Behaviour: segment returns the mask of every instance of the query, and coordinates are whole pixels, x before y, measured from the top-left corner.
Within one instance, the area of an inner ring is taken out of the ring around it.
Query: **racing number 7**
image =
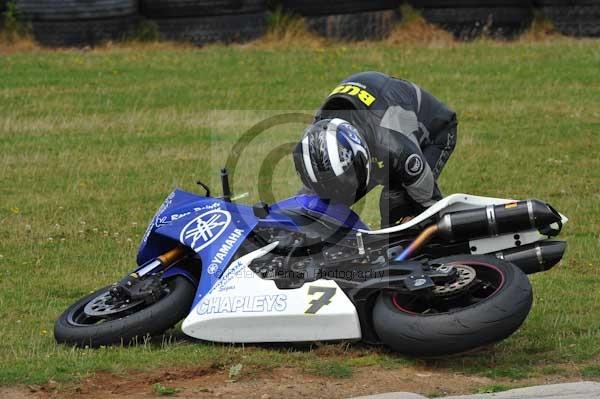
[[[311,305],[305,312],[307,314],[314,314],[324,306],[331,303],[331,298],[335,295],[336,291],[336,287],[328,287],[310,286],[308,292],[309,296],[320,293],[322,294],[308,303]]]

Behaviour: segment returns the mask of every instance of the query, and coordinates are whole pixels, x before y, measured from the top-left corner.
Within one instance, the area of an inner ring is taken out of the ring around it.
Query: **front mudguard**
[[[188,268],[180,266],[174,266],[170,268],[164,273],[163,278],[165,279],[170,278],[176,276],[181,276],[185,278],[191,282],[197,289],[199,283],[199,279],[201,268],[202,268],[201,263],[198,259],[198,273],[194,273],[194,271],[188,269]]]

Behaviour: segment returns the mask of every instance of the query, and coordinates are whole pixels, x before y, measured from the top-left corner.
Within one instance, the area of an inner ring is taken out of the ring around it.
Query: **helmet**
[[[300,143],[295,147],[294,154],[295,167],[304,185],[323,198],[348,204],[352,204],[365,195],[370,175],[370,154],[366,142],[352,124],[340,118],[326,119],[318,121],[306,129]]]

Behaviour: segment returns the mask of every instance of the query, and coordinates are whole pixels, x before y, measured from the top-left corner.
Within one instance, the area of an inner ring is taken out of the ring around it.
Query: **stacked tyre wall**
[[[14,2],[18,18],[30,28],[35,38],[44,45],[57,46],[83,46],[135,36],[134,31],[144,24],[163,39],[189,42],[200,45],[215,42],[241,42],[256,39],[266,31],[268,13],[266,0],[0,0],[0,13],[5,12],[9,1]],[[460,40],[470,40],[483,35],[496,38],[513,39],[529,28],[536,12],[550,20],[559,33],[577,37],[600,37],[600,0],[329,0],[269,0],[271,10],[302,17],[310,30],[319,35],[336,40],[377,40],[386,37],[400,19],[400,5],[405,1],[418,10],[428,22],[451,32]]]
[[[70,46],[93,45],[105,41],[119,39],[130,32],[135,22],[138,7],[136,0],[17,0],[15,3],[19,18],[24,22],[30,25],[34,36],[40,43],[51,46],[64,45]]]
[[[471,40],[484,34],[489,37],[511,39],[516,37],[528,28],[533,20],[534,12],[532,4],[529,0],[491,0],[483,2],[476,0],[415,0],[411,3],[422,11],[423,17],[429,22],[451,32],[459,40]]]
[[[600,37],[600,0],[535,0],[535,5],[540,8],[543,15],[552,22],[556,31],[566,35],[578,37]]]
[[[326,0],[282,0],[282,10],[287,13],[303,16],[309,29],[318,34],[332,39],[355,40],[381,39],[387,36],[400,16],[400,0]]]
[[[140,13],[156,25],[162,37],[170,40],[185,41],[200,45],[215,42],[237,42],[250,40],[258,38],[266,31],[266,5],[265,0],[140,0]]]
[[[158,31],[160,39],[184,41],[200,45],[215,42],[230,42],[252,40],[262,35],[266,28],[266,7],[265,0],[12,0],[15,4],[18,18],[31,29],[35,39],[43,45],[54,46],[76,46],[95,45],[102,42],[118,40],[134,36],[136,29],[146,23]],[[9,0],[0,0],[0,7],[6,4]]]

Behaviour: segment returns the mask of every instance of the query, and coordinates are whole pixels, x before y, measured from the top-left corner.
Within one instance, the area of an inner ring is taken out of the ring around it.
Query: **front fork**
[[[148,305],[154,303],[160,299],[162,295],[163,289],[160,282],[161,278],[158,273],[163,273],[179,261],[188,255],[188,249],[181,245],[177,245],[176,247],[153,260],[148,262],[142,266],[135,272],[127,276],[117,283],[113,284],[109,290],[110,294],[115,300],[128,302],[133,301],[143,301]]]
[[[176,263],[180,260],[187,256],[189,252],[188,248],[182,245],[178,245],[167,252],[148,262],[140,267],[134,274],[139,278],[144,276],[156,270],[165,271],[167,270]]]

